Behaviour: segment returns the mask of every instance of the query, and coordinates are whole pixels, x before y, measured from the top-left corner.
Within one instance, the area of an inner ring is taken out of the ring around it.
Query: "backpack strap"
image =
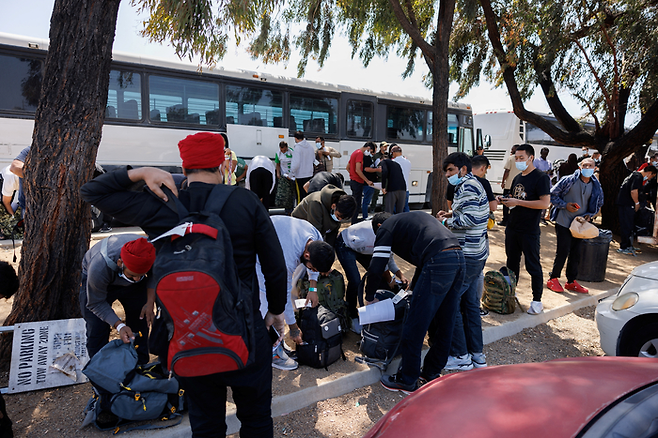
[[[119,271],[119,268],[117,264],[113,260],[109,258],[107,247],[108,247],[108,239],[110,238],[104,238],[100,243],[100,252],[106,264],[112,271],[117,272]]]
[[[212,190],[205,204],[202,212],[203,214],[212,212],[213,213],[219,215],[228,199],[235,191],[237,188],[237,186],[233,186],[222,184],[217,184]],[[207,211],[210,207],[213,211]]]

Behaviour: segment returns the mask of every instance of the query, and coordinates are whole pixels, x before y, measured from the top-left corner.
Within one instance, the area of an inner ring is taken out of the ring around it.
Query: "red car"
[[[400,402],[367,433],[364,438],[383,437],[397,438],[408,437],[540,438],[585,437],[658,437],[658,359],[619,357],[587,357],[554,360],[548,362],[488,367],[466,372],[449,374],[431,382]]]

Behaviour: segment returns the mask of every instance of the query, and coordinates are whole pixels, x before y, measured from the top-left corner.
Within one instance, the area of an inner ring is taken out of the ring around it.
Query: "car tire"
[[[639,357],[658,358],[658,322],[652,322],[636,329],[635,333],[626,350],[627,356]]]

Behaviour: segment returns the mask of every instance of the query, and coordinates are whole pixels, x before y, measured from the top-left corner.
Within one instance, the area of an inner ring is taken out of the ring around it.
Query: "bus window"
[[[406,108],[387,106],[387,138],[390,139],[419,141],[423,141],[423,129],[425,110],[418,110]]]
[[[426,133],[427,139],[426,137],[427,142],[432,143],[433,139],[432,140],[433,130],[433,112],[431,111],[427,111],[427,124]]]
[[[149,76],[149,113],[151,121],[157,121],[203,125],[218,124],[219,86],[213,82],[189,80],[169,77]]]
[[[366,138],[372,138],[373,107],[371,102],[351,100],[347,104],[347,135],[351,137]]]
[[[7,110],[14,110],[35,112],[40,96],[43,65],[40,60],[30,59],[5,55],[0,55],[0,78],[2,78],[2,87],[0,87],[0,109]]]
[[[308,97],[290,94],[290,111],[291,121],[295,119],[295,125],[290,127],[291,131],[301,131],[305,133],[324,134],[337,134],[337,116],[338,100],[333,98],[318,98]]]
[[[539,128],[529,123],[526,123],[525,141],[528,143],[542,145],[559,145],[559,143],[555,142],[551,137]]]
[[[228,85],[226,88],[226,124],[232,124],[274,127],[283,125],[283,96],[281,92],[258,88]]]
[[[108,119],[119,119],[142,120],[141,76],[137,73],[113,70],[110,73],[110,78],[108,94],[108,98],[105,117]]]
[[[449,146],[457,147],[458,143],[458,118],[456,114],[448,114],[448,140]]]

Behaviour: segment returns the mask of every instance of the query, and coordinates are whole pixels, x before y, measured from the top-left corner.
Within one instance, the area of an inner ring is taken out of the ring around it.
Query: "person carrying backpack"
[[[272,383],[271,344],[267,331],[273,324],[281,334],[284,327],[283,313],[286,301],[286,268],[282,249],[267,211],[252,192],[238,187],[233,189],[221,184],[222,178],[219,167],[224,160],[224,139],[218,134],[204,132],[190,135],[178,143],[183,170],[189,181],[187,190],[177,191],[171,174],[156,168],[131,169],[127,167],[117,169],[88,182],[81,189],[83,199],[123,222],[140,226],[152,239],[179,225],[180,217],[167,203],[169,197],[177,194],[180,202],[190,212],[199,212],[212,205],[215,196],[226,196],[225,190],[232,190],[220,211],[210,211],[220,218],[229,234],[236,272],[241,284],[249,289],[251,301],[251,311],[255,336],[253,348],[253,363],[237,371],[179,378],[188,400],[190,424],[194,436],[225,436],[227,428],[225,420],[227,387],[231,386],[233,399],[237,407],[237,416],[241,423],[240,436],[245,437],[273,437],[273,427],[271,413]],[[256,255],[260,258],[266,285],[268,311],[264,319],[260,316],[257,284],[255,270]],[[144,181],[151,191],[129,192],[132,183]],[[198,365],[204,365],[202,356]]]

